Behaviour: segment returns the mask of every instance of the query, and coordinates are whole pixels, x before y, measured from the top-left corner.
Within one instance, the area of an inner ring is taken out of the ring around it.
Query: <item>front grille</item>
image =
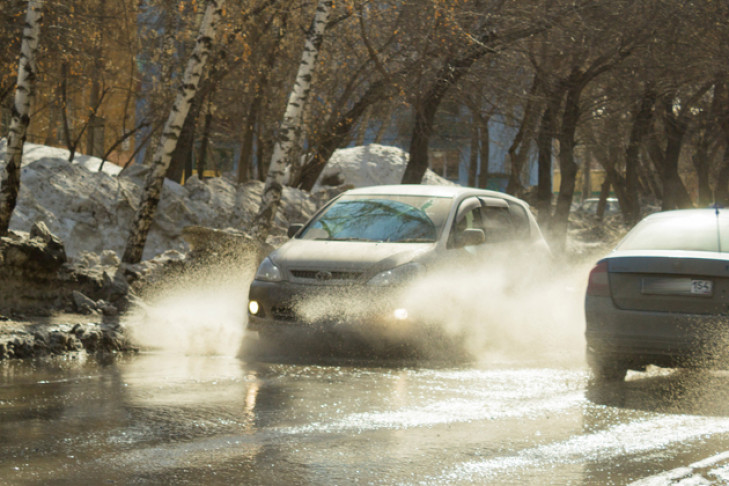
[[[288,305],[280,305],[272,307],[271,311],[273,319],[288,321],[292,321],[296,320],[296,314],[292,306]]]
[[[291,273],[295,279],[306,280],[323,284],[330,283],[336,283],[340,284],[345,283],[354,283],[360,280],[362,276],[362,272],[331,271],[303,270],[292,270]]]

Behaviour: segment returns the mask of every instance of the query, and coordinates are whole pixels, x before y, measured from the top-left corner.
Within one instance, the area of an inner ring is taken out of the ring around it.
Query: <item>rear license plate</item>
[[[712,295],[713,289],[713,282],[709,280],[691,280],[691,293],[697,295]]]
[[[713,281],[707,280],[684,278],[643,278],[641,284],[641,293],[653,295],[684,295],[711,296],[713,293]]]

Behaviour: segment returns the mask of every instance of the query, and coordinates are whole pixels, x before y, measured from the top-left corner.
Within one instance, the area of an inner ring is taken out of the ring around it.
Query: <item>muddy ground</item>
[[[135,307],[144,306],[145,291],[163,281],[176,279],[185,273],[213,262],[220,266],[221,262],[246,259],[245,264],[253,268],[273,247],[267,244],[260,244],[242,233],[198,227],[187,227],[184,232],[191,250],[186,254],[172,250],[135,265],[123,264],[112,250],[100,254],[86,253],[73,260],[67,258],[62,241],[50,233],[43,223],[37,223],[29,233],[14,232],[0,239],[0,359],[32,358],[78,352],[101,353],[136,352],[138,348],[131,340],[123,322],[123,316]]]

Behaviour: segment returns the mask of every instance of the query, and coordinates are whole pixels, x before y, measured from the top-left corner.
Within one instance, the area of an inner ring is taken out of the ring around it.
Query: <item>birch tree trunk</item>
[[[298,132],[303,110],[307,102],[311,89],[311,85],[317,59],[333,4],[332,0],[319,0],[313,22],[308,32],[296,79],[288,101],[286,109],[274,147],[267,175],[259,211],[253,222],[252,234],[263,241],[268,235],[280,203],[286,168],[291,165],[291,155],[296,147]]]
[[[206,0],[206,7],[195,46],[186,67],[176,99],[163,130],[152,164],[152,169],[147,177],[140,204],[132,224],[131,234],[127,240],[123,259],[124,263],[138,263],[141,259],[146,241],[160,198],[166,173],[185,119],[198,88],[204,66],[208,57],[222,11],[224,0]]]
[[[0,236],[7,235],[11,217],[15,208],[20,187],[20,178],[24,139],[30,119],[30,106],[32,101],[37,72],[36,56],[42,18],[43,0],[29,0],[22,40],[15,96],[12,112],[12,117],[7,139],[6,162],[2,175],[2,181],[0,185]]]

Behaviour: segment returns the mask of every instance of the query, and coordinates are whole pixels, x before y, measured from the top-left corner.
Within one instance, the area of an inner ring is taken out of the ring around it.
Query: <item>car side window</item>
[[[452,225],[447,244],[447,248],[456,248],[460,247],[459,240],[460,235],[467,229],[483,229],[481,210],[481,203],[476,197],[466,199],[460,203],[456,216],[455,223]]]
[[[508,207],[498,207],[486,206],[481,208],[481,212],[482,228],[485,234],[487,243],[496,243],[513,240],[516,235],[515,227],[512,220]]]
[[[515,237],[520,238],[528,238],[531,233],[530,221],[525,209],[520,205],[511,203],[509,206],[509,210],[515,233]]]

